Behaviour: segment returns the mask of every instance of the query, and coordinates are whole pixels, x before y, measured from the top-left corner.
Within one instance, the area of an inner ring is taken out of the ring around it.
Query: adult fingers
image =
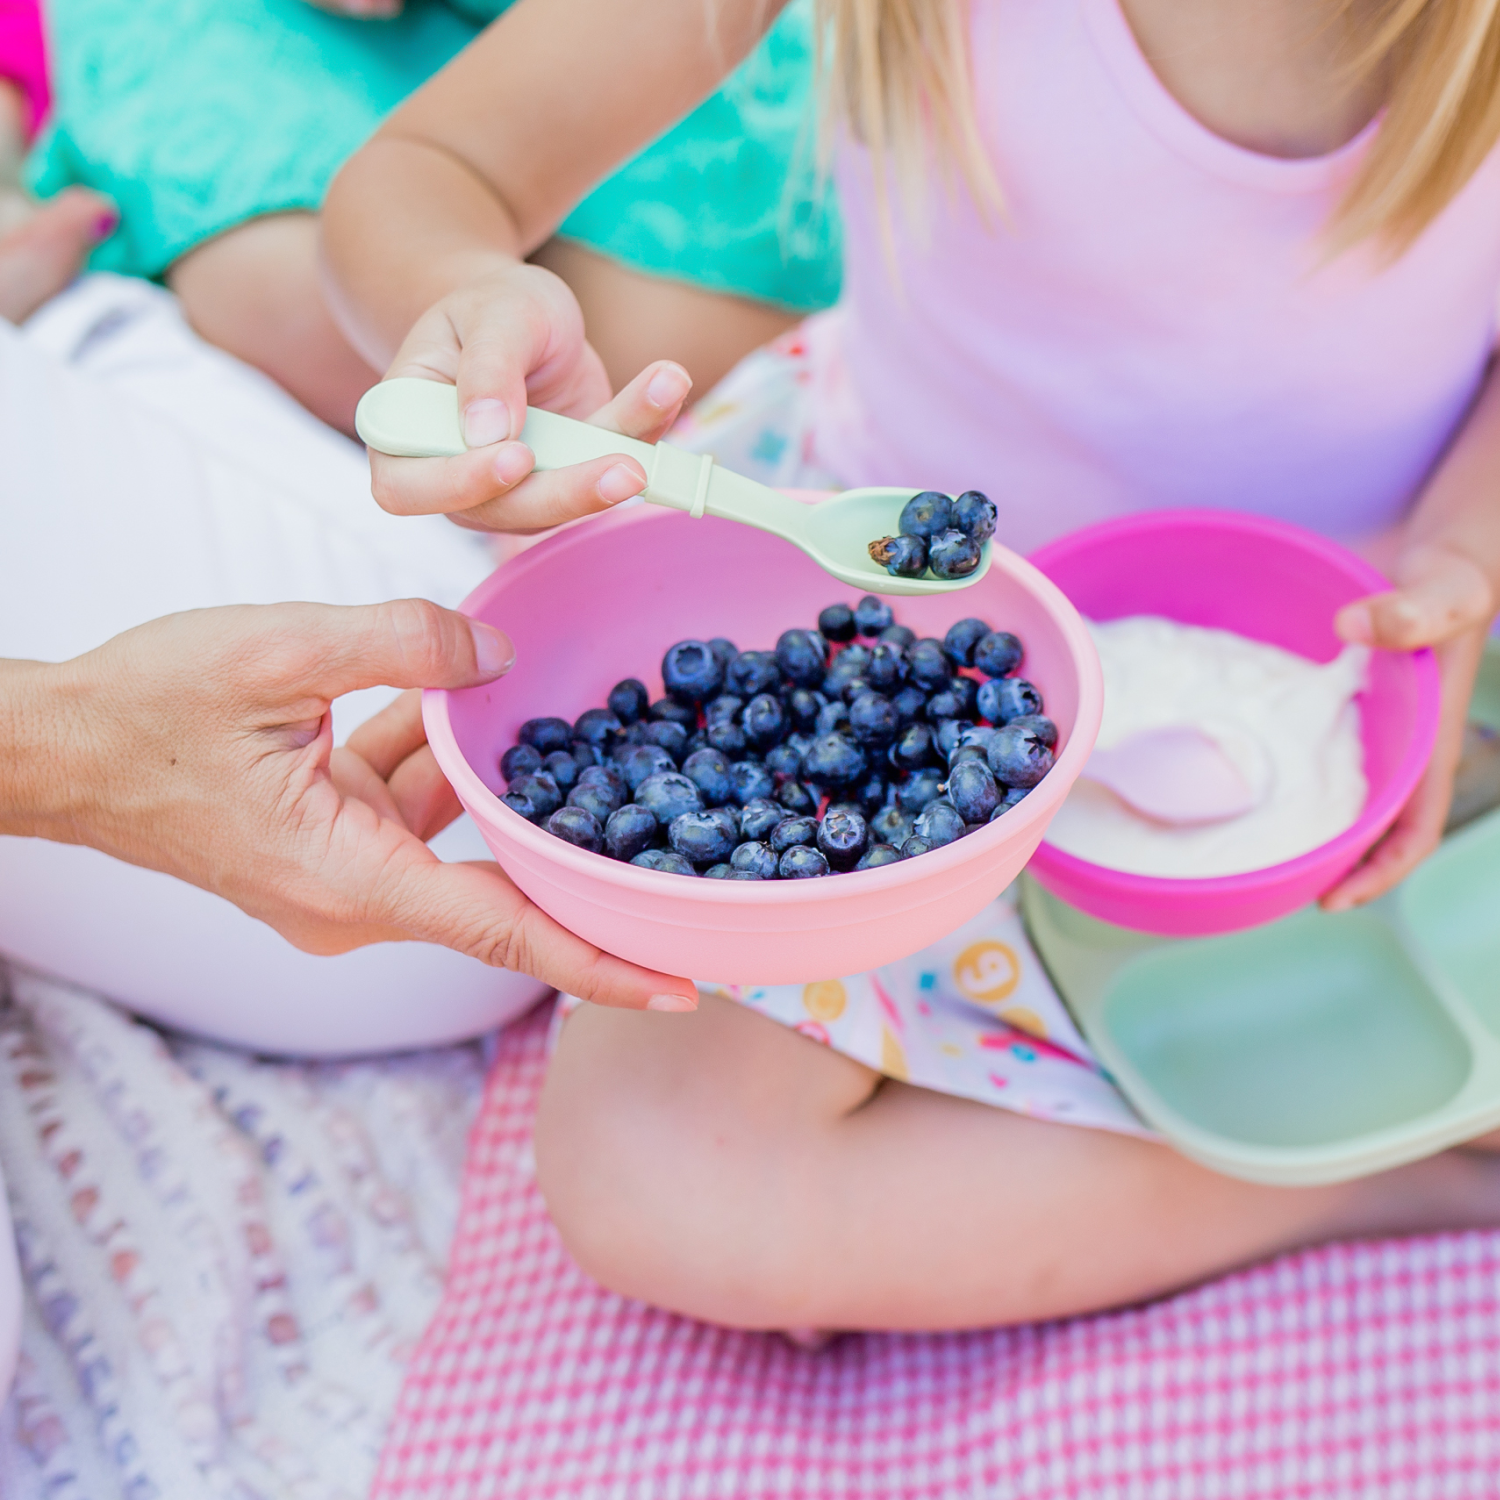
[[[1409,650],[1441,644],[1477,626],[1488,623],[1496,607],[1491,584],[1482,569],[1466,556],[1436,546],[1415,549],[1400,561],[1398,588],[1353,602],[1338,613],[1334,626],[1344,640],[1390,649]]]
[[[380,777],[388,779],[400,764],[426,741],[422,718],[420,690],[410,689],[401,694],[395,701],[356,728],[347,739],[346,747],[367,762]]]
[[[424,744],[406,759],[388,779],[389,791],[399,810],[403,822],[423,842],[430,840],[461,815],[463,809],[458,797],[442,772],[430,747]]]
[[[404,823],[402,812],[386,782],[366,760],[344,747],[337,747],[331,751],[328,770],[331,781],[342,796],[355,798],[373,809],[380,817]]]

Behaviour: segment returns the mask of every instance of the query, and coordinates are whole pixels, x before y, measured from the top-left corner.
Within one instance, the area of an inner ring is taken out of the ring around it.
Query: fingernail
[[[492,678],[502,675],[514,665],[515,650],[510,638],[498,630],[476,621],[470,621],[469,626],[474,645],[476,664],[481,672]]]
[[[118,215],[113,212],[107,211],[99,214],[94,222],[93,229],[94,238],[98,241],[102,241],[113,233],[119,222]]]
[[[493,464],[493,471],[497,479],[508,487],[517,484],[531,472],[535,465],[534,455],[528,446],[519,442],[508,442],[497,451]]]
[[[691,388],[691,381],[686,372],[676,367],[666,367],[656,373],[649,382],[646,391],[647,400],[660,409],[668,409],[680,403]]]
[[[617,464],[610,467],[601,477],[597,485],[598,494],[607,504],[615,504],[639,494],[646,486],[646,481],[632,468],[624,464]]]
[[[655,994],[648,1001],[645,1009],[661,1012],[689,1012],[697,1009],[697,999],[677,994]]]
[[[1365,609],[1349,609],[1341,613],[1338,620],[1339,633],[1345,641],[1356,644],[1370,644],[1373,640],[1373,623],[1369,611]]]
[[[505,402],[490,398],[483,398],[470,402],[464,413],[464,434],[466,444],[471,448],[486,446],[507,440],[511,434],[510,413]]]

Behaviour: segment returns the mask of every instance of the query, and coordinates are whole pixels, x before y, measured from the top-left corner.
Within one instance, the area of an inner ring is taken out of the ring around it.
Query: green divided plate
[[[1459,831],[1395,892],[1364,909],[1332,915],[1312,907],[1261,928],[1215,938],[1172,941],[1107,925],[1061,903],[1030,880],[1023,881],[1023,909],[1037,949],[1091,1045],[1144,1120],[1187,1155],[1234,1176],[1273,1184],[1315,1184],[1349,1179],[1414,1160],[1500,1126],[1500,811]],[[1491,653],[1475,715],[1500,722],[1500,658]]]

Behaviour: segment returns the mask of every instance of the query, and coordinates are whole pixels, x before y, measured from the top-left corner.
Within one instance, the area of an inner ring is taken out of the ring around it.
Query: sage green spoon
[[[917,491],[906,488],[865,488],[846,491],[814,505],[804,503],[715,464],[709,456],[688,453],[664,443],[647,444],[580,421],[529,407],[521,439],[533,450],[538,471],[552,470],[620,453],[637,459],[649,478],[643,499],[699,517],[709,515],[755,526],[792,542],[840,582],[873,593],[892,595],[933,595],[966,588],[985,576],[991,561],[990,543],[983,544],[979,566],[969,576],[954,580],[894,577],[869,557],[869,542],[897,533],[900,511]],[[401,457],[446,457],[467,452],[460,425],[456,387],[425,379],[395,378],[376,385],[362,397],[355,416],[358,435],[372,450]]]

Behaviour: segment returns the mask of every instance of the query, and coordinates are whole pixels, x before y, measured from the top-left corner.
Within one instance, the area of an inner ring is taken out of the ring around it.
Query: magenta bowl
[[[1025,560],[996,546],[990,571],[981,581],[956,596],[894,600],[897,618],[923,634],[941,634],[957,619],[976,614],[1018,634],[1027,648],[1025,671],[1040,687],[1061,735],[1058,762],[1036,790],[1002,819],[944,848],[896,865],[807,881],[717,882],[645,870],[576,848],[526,821],[500,802],[499,757],[531,716],[573,716],[604,701],[612,684],[637,675],[659,696],[661,655],[677,639],[728,636],[744,648],[772,646],[783,628],[814,623],[820,607],[854,595],[785,541],[742,525],[641,505],[563,530],[503,565],[464,602],[468,614],[504,629],[517,645],[516,666],[490,686],[424,694],[424,717],[433,753],[500,864],[526,895],[563,925],[606,951],[668,973],[734,983],[806,982],[861,972],[910,954],[954,930],[1003,890],[1028,861],[1091,751],[1103,705],[1098,659],[1082,620],[1057,587]]]
[[[1361,558],[1326,538],[1282,522],[1229,512],[1188,510],[1145,513],[1087,528],[1044,546],[1031,559],[1089,619],[1102,620],[1152,613],[1190,624],[1226,629],[1323,661],[1332,660],[1343,647],[1331,624],[1339,607],[1390,584]],[[1028,869],[1053,895],[1093,916],[1135,930],[1171,936],[1209,935],[1239,930],[1277,919],[1316,899],[1346,875],[1389,827],[1424,773],[1437,733],[1440,703],[1439,671],[1430,650],[1412,653],[1374,652],[1367,689],[1359,697],[1369,795],[1362,815],[1344,834],[1293,860],[1244,874],[1197,880],[1130,875],[1091,863],[1042,842]]]

